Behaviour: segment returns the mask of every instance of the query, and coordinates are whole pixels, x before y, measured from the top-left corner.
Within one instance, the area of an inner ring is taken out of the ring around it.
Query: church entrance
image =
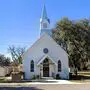
[[[49,60],[46,58],[43,62],[43,77],[49,77]]]

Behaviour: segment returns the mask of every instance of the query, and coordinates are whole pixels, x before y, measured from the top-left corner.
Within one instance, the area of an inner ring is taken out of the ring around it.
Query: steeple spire
[[[41,34],[46,33],[50,35],[53,33],[51,33],[50,24],[50,20],[47,15],[46,8],[45,4],[43,5],[42,14],[40,20],[40,28],[41,32],[40,35],[43,35]]]
[[[44,19],[48,19],[47,14],[46,8],[45,4],[44,4],[42,12],[42,14],[41,18]]]

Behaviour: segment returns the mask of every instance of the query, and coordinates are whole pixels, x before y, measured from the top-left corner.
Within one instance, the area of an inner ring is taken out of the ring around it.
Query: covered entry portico
[[[40,76],[43,77],[55,77],[56,73],[56,71],[57,63],[48,55],[46,55],[43,57],[42,58],[38,63],[37,65],[39,66],[40,70]]]

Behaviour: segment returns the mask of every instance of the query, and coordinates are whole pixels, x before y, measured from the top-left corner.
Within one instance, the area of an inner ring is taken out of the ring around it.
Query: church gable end
[[[57,74],[60,75],[61,78],[64,78],[69,79],[69,72],[68,57],[67,53],[60,47],[61,46],[57,44],[52,37],[52,32],[50,28],[50,21],[48,17],[47,16],[46,8],[44,4],[44,6],[42,14],[40,21],[40,31],[41,29],[40,38],[26,51],[23,55],[23,69],[25,73],[25,78],[28,79],[32,79],[33,77],[34,76],[39,75],[37,76],[44,77],[51,77],[55,78]]]

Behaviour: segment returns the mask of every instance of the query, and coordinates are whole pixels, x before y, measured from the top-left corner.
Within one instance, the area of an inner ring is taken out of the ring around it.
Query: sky
[[[39,38],[40,34],[40,28],[39,30],[40,22],[40,18],[42,10],[43,5],[45,2],[46,6],[47,12],[49,19],[50,17],[51,22],[51,26],[52,28],[55,27],[56,22],[62,18],[63,17],[67,17],[72,20],[75,20],[85,18],[89,18],[90,16],[90,0],[0,0],[0,52],[1,54],[5,54],[6,56],[10,55],[8,53],[8,47],[13,45],[17,47],[24,47],[28,48],[29,47]]]

